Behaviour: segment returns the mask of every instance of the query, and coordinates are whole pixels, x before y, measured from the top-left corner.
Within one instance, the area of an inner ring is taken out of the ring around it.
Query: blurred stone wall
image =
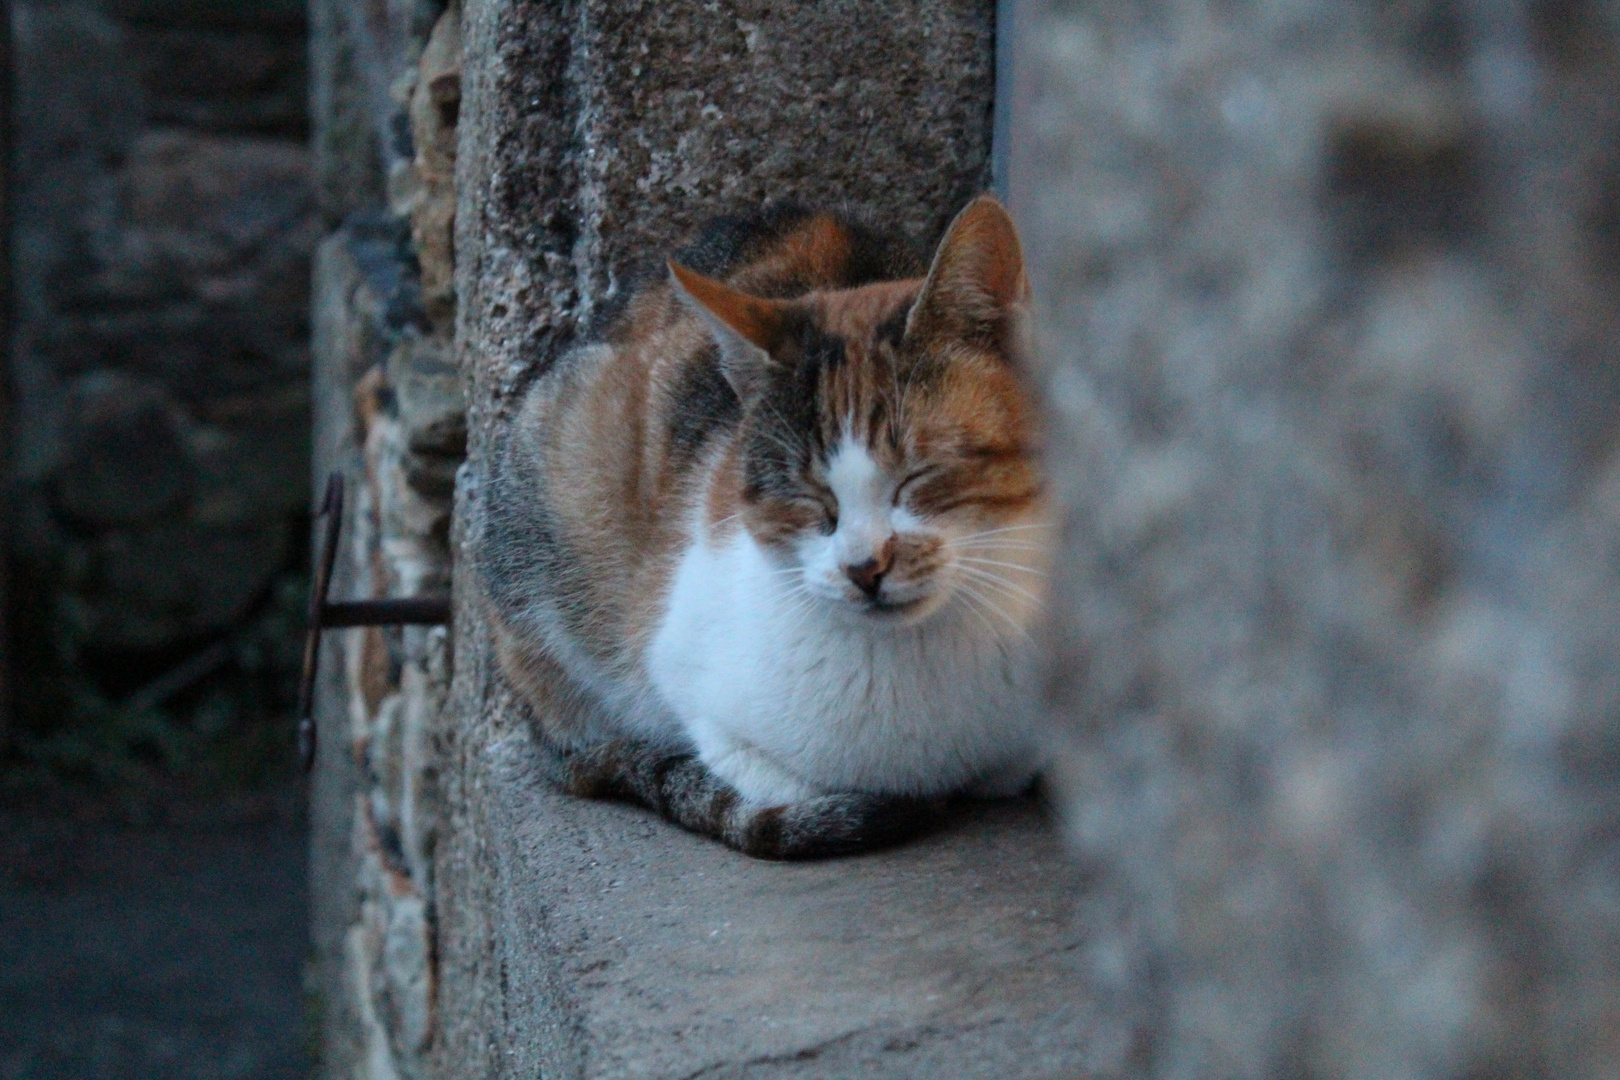
[[[1612,5],[1572,2],[1120,4],[1016,2],[1011,196],[1028,244],[1053,425],[1053,470],[1068,508],[1056,611],[1053,716],[1065,733],[1067,827],[1086,868],[1087,992],[1112,1009],[1114,1064],[1122,1075],[1199,1078],[1609,1078],[1620,1076],[1620,286],[1620,19]]]
[[[75,691],[51,683],[51,677],[85,679],[89,688],[117,696],[160,674],[237,628],[270,602],[276,581],[298,566],[308,497],[309,428],[308,263],[320,227],[310,185],[305,13],[291,0],[20,0],[14,5],[16,182],[14,187],[16,308],[12,373],[18,499],[9,507],[21,571],[16,582],[23,722],[42,735],[71,711]]]

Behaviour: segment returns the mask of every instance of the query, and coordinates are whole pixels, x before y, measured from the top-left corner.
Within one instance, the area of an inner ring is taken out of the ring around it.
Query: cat
[[[782,206],[750,219],[721,218],[667,263],[668,277],[637,292],[609,322],[604,339],[567,354],[530,389],[488,483],[481,570],[500,667],[530,707],[564,788],[579,795],[637,800],[684,826],[761,858],[833,855],[892,842],[923,826],[945,795],[1009,796],[1028,789],[1038,765],[1032,632],[1042,607],[1053,532],[1029,384],[1025,321],[1030,296],[1015,224],[995,198],[981,195],[957,215],[926,266],[906,244],[845,216]]]

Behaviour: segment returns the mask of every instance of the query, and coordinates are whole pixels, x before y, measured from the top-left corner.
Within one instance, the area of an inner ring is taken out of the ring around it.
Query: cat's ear
[[[943,336],[978,337],[997,335],[1010,318],[1022,314],[1030,297],[1019,236],[1010,215],[992,195],[980,195],[957,215],[940,243],[925,281],[906,321],[906,338],[921,339]]]
[[[782,325],[782,305],[778,302],[749,296],[670,260],[668,266],[674,291],[706,323],[720,350],[722,372],[741,400],[747,400],[763,389],[766,375],[775,362],[769,354],[778,340]]]

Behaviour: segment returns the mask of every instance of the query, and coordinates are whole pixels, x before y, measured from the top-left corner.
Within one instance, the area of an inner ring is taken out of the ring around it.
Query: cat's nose
[[[886,544],[883,550],[877,558],[869,558],[863,562],[846,566],[845,571],[850,580],[869,598],[876,597],[881,586],[882,579],[892,564],[892,558]]]
[[[880,589],[884,571],[877,560],[869,559],[864,562],[846,567],[846,573],[850,580],[869,597],[875,597]]]

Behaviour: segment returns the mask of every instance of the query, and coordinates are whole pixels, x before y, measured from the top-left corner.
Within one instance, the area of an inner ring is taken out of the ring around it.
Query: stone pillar
[[[1017,6],[1011,185],[1031,258],[1066,519],[1051,707],[1067,731],[1068,832],[1093,881],[1086,895],[1083,991],[1105,1003],[1122,1073],[1160,1078],[1620,1076],[1620,794],[1615,717],[1620,698],[1620,499],[1616,170],[1620,31],[1611,9],[1583,4],[1075,5],[1026,0]]]

